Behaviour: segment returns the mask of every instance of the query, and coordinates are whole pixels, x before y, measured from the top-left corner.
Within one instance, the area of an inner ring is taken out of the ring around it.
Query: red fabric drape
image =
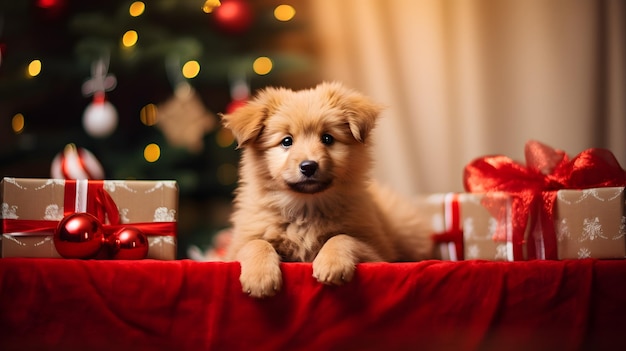
[[[626,261],[572,260],[566,261],[494,262],[481,261],[398,263],[378,263],[360,264],[353,282],[341,287],[322,286],[313,279],[311,265],[306,263],[283,263],[284,288],[276,297],[260,300],[252,299],[241,292],[238,277],[240,270],[238,263],[205,263],[189,261],[116,261],[0,258],[0,350],[6,350],[394,350],[416,349],[485,350],[534,350],[623,349],[626,344],[623,334],[626,312]]]

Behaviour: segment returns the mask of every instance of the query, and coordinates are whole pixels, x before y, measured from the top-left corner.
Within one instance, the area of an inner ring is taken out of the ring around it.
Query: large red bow
[[[495,191],[504,191],[512,196],[512,215],[514,258],[523,257],[524,234],[528,224],[536,239],[543,239],[545,259],[557,259],[555,225],[554,205],[556,200],[556,191],[560,189],[580,189],[626,185],[626,173],[612,153],[606,149],[594,148],[585,150],[570,160],[565,152],[553,149],[536,141],[529,141],[525,147],[526,166],[500,155],[482,157],[473,161],[464,168],[464,186],[467,191],[488,194]],[[502,218],[502,209],[490,203],[488,195],[484,204],[495,218]],[[527,243],[529,258],[537,257],[534,240]],[[498,230],[493,240],[504,240],[503,230]],[[538,212],[538,217],[532,216],[529,224],[529,215]]]

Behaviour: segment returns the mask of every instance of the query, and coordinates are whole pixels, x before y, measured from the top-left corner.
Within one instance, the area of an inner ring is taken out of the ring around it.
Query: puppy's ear
[[[370,134],[370,133],[375,126],[379,115],[382,109],[382,107],[369,101],[368,99],[360,95],[352,96],[352,100],[348,105],[348,122],[352,133],[356,140],[362,143],[364,143],[366,139]]]
[[[226,114],[221,116],[222,123],[225,128],[231,130],[238,143],[238,148],[244,147],[250,142],[255,140],[261,133],[264,127],[264,122],[280,105],[281,97],[283,93],[284,89],[268,88],[258,93],[256,97],[251,100],[245,105],[239,108],[230,114]]]
[[[332,105],[339,107],[345,115],[352,134],[357,141],[364,143],[375,125],[382,108],[383,107],[372,102],[366,97],[359,93],[346,88],[338,83],[325,83],[322,85],[327,92]]]

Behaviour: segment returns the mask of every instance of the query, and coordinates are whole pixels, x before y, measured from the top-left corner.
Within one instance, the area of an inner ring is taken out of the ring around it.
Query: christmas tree
[[[220,127],[218,114],[238,107],[254,90],[270,85],[308,84],[313,68],[305,39],[306,21],[297,15],[299,6],[268,0],[185,0],[107,1],[49,0],[17,1],[4,0],[0,6],[0,113],[2,124],[0,131],[0,168],[2,176],[23,177],[49,177],[52,160],[70,143],[91,151],[102,165],[107,179],[175,179],[180,186],[179,232],[179,256],[184,257],[186,248],[191,242],[203,247],[211,241],[211,233],[223,228],[235,185],[238,155],[231,135]]]

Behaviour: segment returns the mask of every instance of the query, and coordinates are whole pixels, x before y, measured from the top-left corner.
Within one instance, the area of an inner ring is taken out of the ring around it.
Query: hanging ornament
[[[229,34],[241,34],[247,31],[253,23],[253,12],[251,7],[247,0],[223,0],[220,6],[214,9],[213,12],[215,23],[217,27]]]
[[[57,154],[53,160],[51,166],[51,176],[55,179],[104,179],[104,171],[102,166],[94,155],[88,150],[81,147],[77,147],[73,144],[67,144],[63,151]]]
[[[228,115],[229,114],[234,112],[241,107],[246,105],[247,104],[247,100],[232,100],[226,107],[225,111]]]
[[[73,144],[67,144],[63,151],[57,154],[53,160],[51,166],[51,175],[53,179],[104,179],[104,171],[102,166],[94,155],[86,149],[79,147],[77,147]]]
[[[118,120],[118,115],[114,106],[109,102],[105,100],[104,93],[95,93],[92,103],[89,104],[85,110],[83,116],[83,126],[87,133],[93,137],[101,138],[106,137],[113,133],[113,132],[117,126]]]
[[[0,66],[2,65],[2,61],[5,54],[6,48],[6,44],[0,41]],[[4,19],[1,13],[0,15],[0,38],[1,36],[3,31],[4,23]]]
[[[248,83],[244,75],[237,75],[236,77],[231,79],[230,86],[230,95],[232,100],[226,107],[226,113],[228,114],[232,113],[239,108],[247,104],[250,94],[250,88]]]
[[[186,148],[189,152],[196,153],[201,152],[204,146],[203,139],[204,135],[214,129],[217,124],[217,117],[207,110],[193,87],[187,83],[183,82],[178,84],[173,95],[170,99],[159,105],[157,109],[158,113],[156,126],[162,131],[169,144],[173,146]]]
[[[134,227],[124,227],[114,234],[108,237],[106,241],[111,259],[126,260],[136,260],[145,258],[149,248],[149,244],[146,235],[140,230]]]
[[[0,66],[2,65],[3,57],[4,59],[6,49],[6,45],[4,43],[0,42]]]
[[[65,217],[60,221],[54,234],[53,240],[56,250],[62,257],[69,258],[90,258],[95,256],[100,250],[104,241],[104,233],[102,225],[96,217],[88,213],[74,213]]]
[[[67,4],[67,0],[36,0],[35,5],[39,9],[41,16],[45,19],[54,20],[58,19],[66,12]]]
[[[83,96],[93,96],[93,101],[86,108],[83,115],[83,126],[89,135],[98,138],[103,138],[108,136],[114,131],[117,126],[118,120],[118,115],[114,106],[106,100],[105,92],[113,90],[116,85],[116,77],[110,74],[107,74],[108,66],[101,58],[92,65],[92,77],[83,84],[82,89]]]

